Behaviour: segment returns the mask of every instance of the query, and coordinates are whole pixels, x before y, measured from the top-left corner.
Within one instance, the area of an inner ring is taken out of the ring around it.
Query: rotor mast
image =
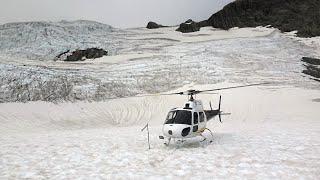
[[[192,96],[195,94],[191,93],[189,99],[189,101],[194,101],[194,97]]]
[[[194,101],[195,98],[193,97],[195,94],[196,90],[189,90],[185,93],[189,96],[188,100],[189,98],[189,101]]]

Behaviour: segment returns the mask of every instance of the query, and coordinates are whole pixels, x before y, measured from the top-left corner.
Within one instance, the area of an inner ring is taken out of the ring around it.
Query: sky
[[[0,0],[0,24],[11,22],[34,21],[49,21],[72,20],[91,20],[100,22],[121,28],[140,27],[146,26],[148,21],[153,21],[165,25],[176,25],[191,18],[196,21],[208,19],[212,14],[219,10],[225,5],[233,1],[234,0]]]

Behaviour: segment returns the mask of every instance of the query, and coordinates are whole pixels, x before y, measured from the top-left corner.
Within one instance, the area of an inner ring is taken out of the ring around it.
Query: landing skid
[[[187,141],[183,139],[177,139],[179,140],[174,139],[174,143],[180,144],[184,144],[183,143]],[[173,138],[168,138],[167,142],[164,142],[164,144],[165,146],[169,146],[171,141]]]
[[[201,143],[206,141],[207,139],[203,134],[205,130],[208,130],[209,131],[211,136],[211,140],[208,142],[211,143],[213,142],[213,134],[211,130],[207,128],[205,128],[200,134],[200,135],[203,139],[200,141]],[[187,139],[177,139],[179,140],[174,139],[174,143],[176,142],[181,145],[182,144],[187,141],[185,140]],[[167,138],[167,141],[165,142],[164,143],[165,146],[169,146],[171,141],[174,138]],[[165,137],[163,136],[159,136],[159,139],[165,140]]]
[[[183,143],[187,141],[183,139],[182,139],[177,140],[178,143]]]
[[[200,136],[204,139],[199,142],[203,142],[208,138],[204,137],[201,133]]]

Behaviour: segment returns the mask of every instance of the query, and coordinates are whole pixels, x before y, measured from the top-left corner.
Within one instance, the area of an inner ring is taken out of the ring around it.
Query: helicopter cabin
[[[166,119],[165,124],[182,124],[190,126],[192,130],[192,132],[196,132],[200,129],[204,128],[205,124],[205,114],[203,108],[202,102],[198,100],[194,100],[192,101],[188,101],[183,108],[176,108],[171,110],[168,114]],[[188,134],[183,134],[183,136],[189,135],[189,131]]]

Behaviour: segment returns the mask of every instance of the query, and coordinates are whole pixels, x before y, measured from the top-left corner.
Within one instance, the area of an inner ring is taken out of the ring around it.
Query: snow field
[[[92,178],[139,179],[143,178],[152,179],[192,179],[199,178],[203,179],[214,178],[222,179],[227,176],[231,178],[266,179],[274,178],[279,179],[295,178],[316,179],[319,175],[319,160],[320,142],[318,138],[320,124],[318,120],[320,104],[316,100],[320,95],[320,91],[288,87],[264,86],[222,91],[222,111],[233,113],[228,116],[223,116],[223,124],[219,123],[217,119],[209,122],[209,128],[214,131],[213,143],[199,143],[197,139],[189,140],[183,144],[178,144],[165,147],[157,137],[161,132],[161,125],[169,108],[175,105],[180,107],[186,98],[173,96],[167,97],[133,97],[125,100],[117,99],[101,103],[80,103],[57,105],[39,102],[16,105],[1,104],[1,121],[5,124],[8,118],[12,120],[25,118],[26,122],[21,122],[19,126],[13,126],[1,130],[1,166],[2,178],[30,178],[34,179],[79,178],[88,177]],[[152,149],[148,151],[146,132],[140,131],[145,123],[150,117],[151,145]],[[200,95],[208,109],[208,101],[212,99],[214,108],[219,95]],[[8,109],[19,106],[23,109],[29,110],[11,114]],[[194,86],[199,89],[225,86],[226,84]],[[50,113],[56,114],[56,119],[46,122]],[[122,121],[114,124],[114,120],[119,120],[124,117]],[[36,120],[36,116],[38,121],[29,122],[28,118]],[[206,137],[211,138],[207,132]]]

